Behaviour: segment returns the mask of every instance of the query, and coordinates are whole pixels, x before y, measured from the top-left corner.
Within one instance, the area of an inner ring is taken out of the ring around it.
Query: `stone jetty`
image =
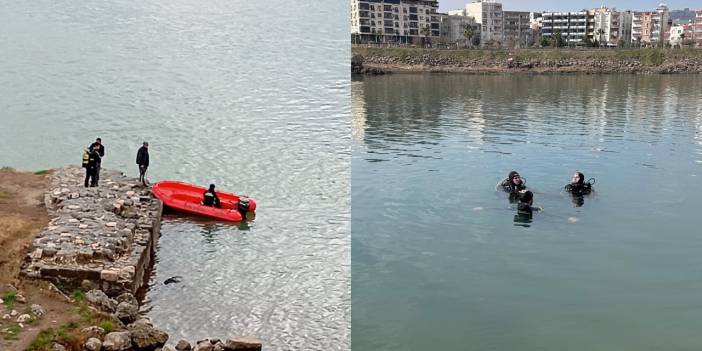
[[[139,185],[136,179],[127,177],[123,173],[109,170],[101,170],[99,187],[84,187],[85,170],[77,166],[53,170],[50,176],[51,188],[45,196],[45,202],[50,219],[49,225],[34,240],[22,268],[22,274],[26,277],[48,280],[65,290],[80,288],[86,290],[97,288],[115,296],[123,292],[135,293],[144,283],[144,276],[152,261],[154,250],[159,233],[162,213],[162,203],[151,195],[149,189]]]
[[[141,306],[134,295],[146,282],[145,277],[152,264],[159,235],[163,204],[152,196],[149,188],[141,186],[137,180],[117,171],[101,170],[99,187],[84,187],[85,170],[72,166],[50,171],[50,188],[44,199],[50,219],[49,224],[33,241],[21,269],[21,274],[26,278],[50,281],[63,291],[85,290],[85,300],[114,321],[114,330],[108,331],[98,326],[91,326],[80,330],[81,350],[132,351],[231,351],[236,350],[260,351],[263,347],[259,340],[249,337],[237,337],[224,340],[213,338],[203,339],[192,344],[183,339],[174,345],[167,344],[169,335],[156,327],[139,313]],[[2,320],[16,318],[19,324],[33,318],[29,314],[17,316],[13,313]],[[76,349],[54,341],[52,350]],[[32,306],[31,310],[39,319],[39,308]]]

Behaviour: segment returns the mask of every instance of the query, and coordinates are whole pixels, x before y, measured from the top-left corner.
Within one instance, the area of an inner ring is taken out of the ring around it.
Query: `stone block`
[[[115,282],[119,280],[119,272],[115,270],[102,270],[100,273],[100,279],[106,281]]]
[[[249,351],[261,351],[262,347],[262,343],[258,339],[251,337],[238,337],[234,338],[229,338],[225,343],[225,350],[228,351],[238,350]]]

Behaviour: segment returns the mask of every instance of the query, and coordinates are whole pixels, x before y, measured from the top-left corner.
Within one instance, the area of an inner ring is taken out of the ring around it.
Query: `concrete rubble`
[[[23,265],[22,274],[27,277],[48,280],[67,290],[83,287],[87,284],[102,289],[111,295],[123,292],[134,292],[144,284],[144,275],[152,260],[155,244],[159,234],[162,211],[162,203],[150,194],[150,190],[140,186],[135,178],[130,178],[119,172],[102,169],[98,187],[84,187],[84,170],[77,167],[67,167],[53,171],[51,175],[51,188],[45,197],[45,203],[51,220],[48,227],[35,238]]]

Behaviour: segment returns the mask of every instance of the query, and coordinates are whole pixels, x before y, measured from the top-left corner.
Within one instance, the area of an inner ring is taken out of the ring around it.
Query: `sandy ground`
[[[43,203],[44,194],[49,185],[48,176],[5,169],[0,170],[0,300],[14,287],[26,299],[26,303],[0,304],[0,318],[14,310],[21,314],[28,312],[32,304],[39,304],[47,313],[35,323],[23,325],[17,334],[2,332],[8,328],[17,327],[16,316],[10,320],[0,319],[0,351],[26,350],[41,330],[61,325],[75,319],[75,306],[59,293],[53,292],[47,284],[28,282],[18,279],[21,262],[27,251],[32,240],[48,223],[48,215]]]
[[[47,225],[48,221],[47,213],[43,203],[44,194],[48,186],[48,176],[2,169],[0,173],[0,248],[0,283],[16,283],[19,270],[20,262],[32,240],[41,229]]]

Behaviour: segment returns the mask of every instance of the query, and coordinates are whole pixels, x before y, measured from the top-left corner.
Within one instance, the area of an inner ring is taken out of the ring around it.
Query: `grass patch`
[[[82,304],[74,308],[75,315],[76,314],[80,317],[82,321],[87,323],[93,321],[97,319],[97,317],[96,313],[92,310],[85,304]]]
[[[646,66],[658,66],[663,63],[664,58],[662,53],[661,50],[650,50],[647,52],[645,52],[641,59],[642,64]]]
[[[4,331],[5,338],[9,340],[16,340],[17,336],[21,329],[18,323],[12,323],[7,327],[3,329]]]
[[[76,289],[72,291],[71,296],[74,300],[78,302],[82,302],[85,300],[85,296],[82,290],[78,289]]]
[[[47,170],[42,170],[34,172],[35,175],[45,175],[49,173],[49,171]]]
[[[0,191],[0,200],[7,199],[11,198],[13,194],[9,192],[1,190]]]
[[[17,292],[12,291],[8,291],[3,295],[2,299],[4,304],[8,307],[12,307],[17,297]]]
[[[79,325],[74,322],[70,322],[55,328],[48,328],[40,332],[37,337],[30,345],[27,349],[29,351],[49,351],[54,342],[64,345],[78,345],[78,349],[80,349],[81,339],[77,332]]]
[[[111,333],[109,332],[114,331],[115,327],[112,321],[111,321],[106,320],[101,322],[97,325],[101,328],[104,329],[106,333]]]

